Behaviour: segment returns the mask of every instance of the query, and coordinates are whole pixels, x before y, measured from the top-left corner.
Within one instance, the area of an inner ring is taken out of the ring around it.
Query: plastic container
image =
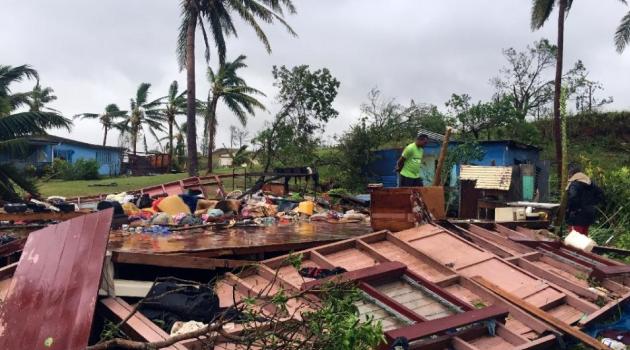
[[[571,247],[588,252],[590,252],[597,243],[587,236],[580,233],[576,231],[571,231],[564,240],[564,244]]]

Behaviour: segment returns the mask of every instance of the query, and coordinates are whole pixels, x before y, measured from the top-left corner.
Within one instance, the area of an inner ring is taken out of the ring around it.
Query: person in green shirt
[[[428,135],[421,133],[416,137],[416,141],[408,145],[407,145],[403,151],[401,156],[397,162],[396,171],[400,173],[400,180],[399,187],[419,187],[423,186],[423,181],[421,177],[421,170],[424,147],[428,142]]]

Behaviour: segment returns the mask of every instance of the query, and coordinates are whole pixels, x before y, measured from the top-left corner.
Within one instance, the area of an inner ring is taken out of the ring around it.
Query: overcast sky
[[[313,68],[328,67],[341,84],[335,105],[341,116],[329,124],[328,134],[338,134],[358,118],[360,105],[371,88],[378,87],[384,95],[405,103],[411,100],[435,104],[442,108],[451,93],[469,93],[476,100],[490,98],[494,90],[488,82],[505,62],[501,50],[508,47],[522,48],[543,36],[555,42],[555,22],[550,22],[541,31],[533,32],[529,28],[530,0],[389,0],[294,0],[299,14],[287,18],[300,37],[293,38],[282,27],[266,27],[274,51],[269,56],[248,27],[240,25],[239,36],[228,43],[228,59],[245,53],[249,67],[241,73],[249,84],[265,92],[269,97],[264,101],[272,112],[258,113],[246,126],[252,135],[273,117],[275,91],[270,71],[273,65],[309,65]],[[83,112],[101,112],[108,103],[115,103],[126,109],[140,82],[152,83],[151,97],[157,98],[166,94],[169,84],[175,79],[185,87],[185,75],[178,70],[175,53],[179,19],[179,0],[113,0],[101,1],[67,0],[42,1],[28,0],[3,0],[0,28],[0,64],[11,65],[30,64],[39,71],[43,85],[53,87],[59,100],[50,105],[68,116]],[[566,24],[565,47],[565,68],[581,58],[590,71],[592,79],[601,81],[606,88],[605,95],[612,95],[616,101],[610,108],[630,109],[630,49],[621,56],[615,52],[612,39],[615,28],[628,9],[618,1],[582,0],[575,3]],[[54,134],[99,144],[103,132],[95,121],[78,121],[69,136],[58,131]],[[229,125],[237,125],[236,119],[224,109],[220,109],[218,146],[229,143]],[[208,87],[202,50],[197,50],[197,81],[198,97],[206,97]],[[113,135],[107,143],[114,146],[118,139]],[[22,89],[30,89],[34,83],[28,82]]]

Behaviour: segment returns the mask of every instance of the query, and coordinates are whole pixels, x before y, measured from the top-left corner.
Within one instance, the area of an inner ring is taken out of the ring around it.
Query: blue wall
[[[526,163],[535,164],[539,159],[540,150],[530,147],[526,147],[507,141],[488,141],[479,143],[485,153],[484,158],[480,161],[471,162],[475,165],[492,165],[494,160],[494,165],[501,166],[508,166]],[[371,181],[376,182],[381,182],[386,187],[396,187],[398,179],[394,170],[397,161],[402,153],[402,149],[387,149],[374,152],[375,160],[367,167],[366,172]],[[423,177],[425,184],[431,183],[434,177],[435,167],[435,163],[438,157],[441,145],[435,142],[431,142],[425,146],[423,162]],[[451,179],[450,186],[455,186],[459,172],[459,164],[451,168]],[[449,142],[449,150],[457,146],[458,142]]]
[[[501,166],[509,166],[527,163],[534,164],[539,160],[539,150],[534,148],[519,146],[516,144],[512,144],[508,141],[489,141],[485,142],[481,142],[480,144],[485,153],[484,158],[480,161],[472,162],[476,165],[491,165],[494,160],[494,165]]]
[[[372,181],[383,183],[384,187],[396,187],[398,182],[398,174],[394,171],[396,164],[402,153],[402,148],[388,149],[373,152],[375,159],[366,169],[367,175]],[[425,184],[431,183],[434,179],[436,162],[442,145],[432,141],[427,144],[424,149],[424,153],[422,171],[422,177]],[[457,168],[453,167],[451,179],[455,181]],[[449,150],[458,144],[452,141],[449,145]]]
[[[27,157],[20,159],[11,159],[6,155],[0,155],[0,162],[9,162],[19,168],[29,165],[42,166],[51,163],[53,154],[55,158],[62,158],[71,163],[75,163],[78,159],[84,159],[88,160],[95,159],[100,165],[99,170],[99,174],[103,176],[110,176],[119,175],[121,170],[121,151],[114,149],[104,148],[97,146],[92,147],[71,143],[65,143],[61,142],[56,144],[45,144],[31,145],[32,153]]]

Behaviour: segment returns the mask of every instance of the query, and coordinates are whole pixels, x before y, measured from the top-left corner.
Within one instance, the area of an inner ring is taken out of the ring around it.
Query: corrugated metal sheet
[[[479,166],[461,165],[460,180],[476,180],[476,184],[475,188],[480,189],[491,189],[509,191],[511,183],[512,169],[511,167],[492,166]]]
[[[87,345],[95,307],[113,211],[109,209],[97,213],[86,215],[44,228],[29,235],[19,264],[14,275],[7,298],[0,309],[0,349],[38,349],[65,350],[84,349]]]

